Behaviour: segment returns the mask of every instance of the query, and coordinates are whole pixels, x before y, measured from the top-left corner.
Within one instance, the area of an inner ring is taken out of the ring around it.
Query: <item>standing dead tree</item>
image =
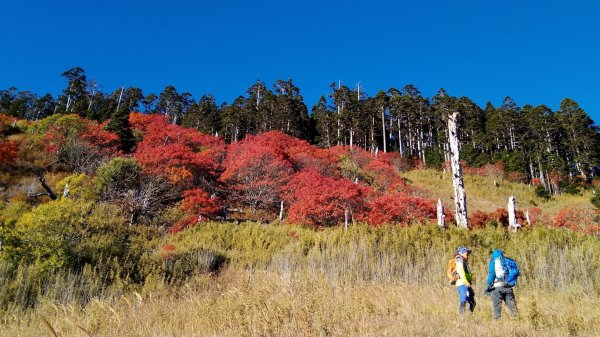
[[[455,215],[457,226],[461,228],[468,228],[466,190],[465,190],[459,152],[460,152],[459,134],[458,111],[454,111],[449,115],[448,122],[448,127],[450,151],[452,174],[452,178],[454,191],[455,211]]]
[[[36,169],[36,175],[37,173],[38,180],[46,192],[36,193],[32,193],[28,194],[28,197],[33,198],[43,196],[49,196],[52,200],[56,200],[57,196],[52,190],[46,183],[44,175],[45,175],[45,171],[42,169]]]

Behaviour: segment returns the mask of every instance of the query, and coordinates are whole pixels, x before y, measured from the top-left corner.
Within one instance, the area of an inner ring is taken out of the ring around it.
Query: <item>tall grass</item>
[[[93,284],[94,277],[81,275],[57,278],[41,287],[50,287],[35,298],[35,308],[25,310],[12,307],[4,310],[0,324],[0,335],[40,336],[54,333],[59,336],[395,336],[401,335],[428,336],[599,336],[600,332],[600,244],[599,238],[559,229],[536,228],[518,233],[510,233],[497,227],[473,231],[439,229],[433,225],[416,225],[408,227],[372,227],[357,224],[346,231],[339,228],[329,228],[319,231],[297,227],[274,225],[208,223],[177,234],[164,243],[174,245],[175,249],[160,268],[147,273],[143,283],[99,288]],[[520,314],[516,321],[505,316],[501,322],[492,321],[491,300],[482,296],[489,252],[492,248],[502,248],[520,264],[522,274],[516,291]],[[445,266],[455,247],[464,244],[473,249],[471,260],[479,306],[473,315],[462,321],[457,316],[456,290],[445,280]],[[2,285],[14,285],[15,278],[11,276]]]
[[[330,228],[319,231],[287,226],[266,226],[258,224],[233,225],[229,224],[208,224],[191,229],[174,237],[171,242],[182,252],[201,248],[217,251],[228,257],[232,266],[245,268],[258,267],[278,273],[307,272],[311,275],[326,277],[331,280],[372,281],[401,281],[411,283],[445,285],[445,266],[458,245],[468,245],[473,251],[471,264],[475,271],[475,277],[483,281],[491,249],[499,248],[518,261],[522,270],[521,282],[540,289],[557,290],[576,290],[587,293],[600,294],[600,261],[597,257],[600,247],[599,238],[561,229],[548,229],[540,227],[517,233],[511,233],[502,228],[489,227],[481,230],[469,231],[455,229],[443,230],[434,225],[417,225],[406,227],[391,226],[375,227],[364,225],[351,226],[348,231],[338,228]]]
[[[516,289],[520,313],[517,319],[503,318],[498,322],[492,321],[492,307],[489,299],[477,294],[478,306],[474,314],[461,321],[457,314],[455,291],[450,287],[441,287],[428,284],[405,284],[401,282],[345,282],[333,283],[322,277],[312,277],[306,274],[283,275],[272,272],[229,268],[215,277],[195,277],[186,286],[176,289],[166,289],[159,292],[147,292],[102,300],[94,300],[83,308],[67,305],[41,304],[34,313],[4,316],[0,336],[38,336],[51,335],[49,325],[57,336],[307,336],[553,336],[597,336],[600,331],[598,299],[577,297],[568,294]]]

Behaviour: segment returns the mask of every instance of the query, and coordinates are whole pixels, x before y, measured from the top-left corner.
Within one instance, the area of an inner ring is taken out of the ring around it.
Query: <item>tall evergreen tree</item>
[[[58,100],[59,102],[59,112],[76,113],[84,117],[88,117],[87,113],[89,102],[89,94],[87,90],[88,86],[85,71],[79,67],[75,67],[64,72],[62,75],[67,81],[67,86],[63,91],[63,95],[59,96]]]
[[[188,112],[183,118],[182,123],[183,126],[194,128],[201,132],[211,135],[215,135],[221,128],[220,112],[213,95],[208,94],[201,97],[198,103],[193,103]]]

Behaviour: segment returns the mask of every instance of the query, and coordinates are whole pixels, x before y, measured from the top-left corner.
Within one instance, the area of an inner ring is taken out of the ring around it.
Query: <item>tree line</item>
[[[67,85],[55,99],[50,93],[42,96],[12,88],[0,91],[0,113],[28,120],[38,120],[54,114],[76,113],[83,117],[100,122],[110,120],[106,128],[119,136],[122,150],[129,153],[136,144],[129,125],[129,114],[134,111],[163,114],[170,123],[192,128],[207,134],[220,137],[228,143],[240,142],[245,136],[278,130],[322,147],[342,145],[359,147],[371,152],[396,152],[425,166],[439,168],[449,160],[447,117],[451,111],[459,111],[461,157],[468,166],[477,167],[502,161],[505,171],[519,173],[524,181],[538,179],[546,192],[559,194],[565,187],[564,182],[579,179],[589,180],[598,174],[600,153],[598,128],[586,112],[572,99],[564,98],[556,112],[546,106],[518,105],[512,98],[506,97],[501,106],[495,107],[489,101],[483,109],[467,97],[453,97],[442,88],[431,98],[426,97],[413,85],[409,84],[400,89],[381,90],[372,97],[358,87],[353,89],[340,83],[332,83],[330,93],[322,96],[309,112],[299,89],[291,80],[278,80],[269,88],[263,81],[257,81],[231,103],[218,104],[212,94],[203,95],[197,100],[188,92],[179,93],[175,87],[169,85],[158,95],[152,93],[145,95],[139,87],[121,87],[110,93],[101,92],[97,82],[88,79],[83,69],[77,67],[63,72]]]

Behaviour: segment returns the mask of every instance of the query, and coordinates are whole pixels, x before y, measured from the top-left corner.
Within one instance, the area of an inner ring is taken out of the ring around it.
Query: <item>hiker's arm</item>
[[[494,281],[495,277],[495,270],[493,260],[491,260],[489,264],[488,272],[487,283],[488,285],[492,285]]]
[[[459,261],[457,261],[456,268],[457,274],[458,272],[459,277],[462,281],[464,285],[469,286],[470,286],[470,283],[468,279],[467,278],[465,270],[463,261],[459,259]]]

